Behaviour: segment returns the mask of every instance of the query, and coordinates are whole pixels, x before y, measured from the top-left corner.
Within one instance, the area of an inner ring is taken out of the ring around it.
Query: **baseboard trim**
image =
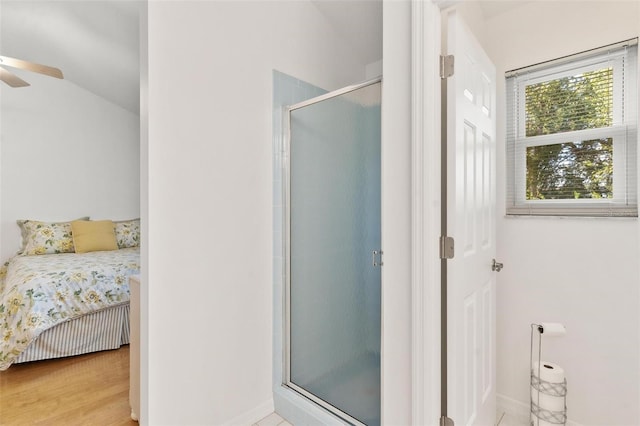
[[[502,413],[506,413],[512,422],[517,422],[518,425],[529,425],[530,411],[530,405],[527,403],[513,399],[501,394],[497,394],[496,396],[497,418],[499,419],[502,415]],[[568,419],[567,420],[566,426],[582,426],[582,425]]]
[[[270,399],[251,409],[228,421],[223,424],[223,426],[245,426],[252,425],[256,423],[265,417],[274,412],[274,401],[272,397]]]

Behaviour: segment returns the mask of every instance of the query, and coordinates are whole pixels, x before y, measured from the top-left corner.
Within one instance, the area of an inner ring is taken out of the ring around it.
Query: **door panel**
[[[495,255],[495,68],[464,22],[454,11],[447,12],[447,53],[455,56],[455,73],[447,82],[447,234],[455,238],[456,250],[455,257],[447,262],[447,303],[448,415],[456,424],[475,425],[494,425],[495,421],[495,275],[490,266]]]

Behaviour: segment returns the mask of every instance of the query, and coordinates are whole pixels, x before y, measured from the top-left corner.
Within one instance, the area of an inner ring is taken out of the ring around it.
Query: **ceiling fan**
[[[13,58],[0,55],[0,80],[1,80],[8,85],[15,88],[20,87],[30,86],[30,84],[4,68],[6,66],[30,71],[61,79],[64,78],[61,70],[60,69],[28,61]]]

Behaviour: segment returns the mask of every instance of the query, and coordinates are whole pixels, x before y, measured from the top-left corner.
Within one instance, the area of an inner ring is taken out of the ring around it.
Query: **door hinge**
[[[454,75],[454,64],[455,60],[453,55],[440,55],[440,76],[443,80]]]
[[[453,259],[455,254],[454,245],[454,241],[453,237],[441,236],[440,239],[440,259]]]
[[[444,416],[443,415],[440,419],[439,426],[453,426],[455,425],[453,420],[451,418]]]

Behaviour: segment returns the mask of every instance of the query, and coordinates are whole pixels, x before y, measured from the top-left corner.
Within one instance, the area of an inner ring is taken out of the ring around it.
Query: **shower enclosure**
[[[317,97],[289,107],[285,111],[285,216],[285,359],[283,384],[351,424],[380,425],[381,270],[383,264],[381,242],[381,82],[377,79]]]

